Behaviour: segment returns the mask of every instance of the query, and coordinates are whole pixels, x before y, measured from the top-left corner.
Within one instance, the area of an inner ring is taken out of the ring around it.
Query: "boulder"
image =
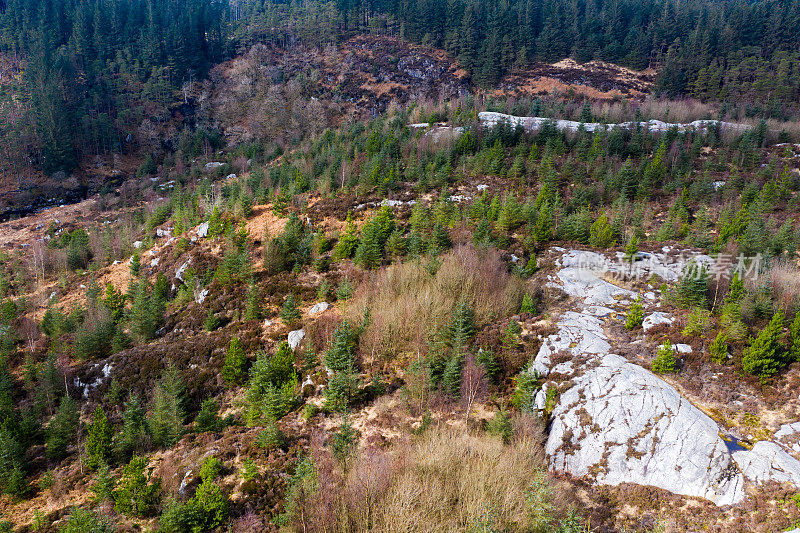
[[[315,315],[323,312],[330,308],[330,304],[326,302],[321,302],[316,304],[309,310],[309,314],[311,315]]]
[[[659,325],[664,324],[671,325],[675,319],[666,313],[660,312],[655,312],[643,318],[642,326],[643,330],[647,332],[651,329]]]
[[[197,236],[200,238],[204,238],[208,236],[209,224],[208,222],[204,222],[198,226],[197,232]]]
[[[790,483],[800,488],[800,462],[788,453],[778,444],[768,441],[759,441],[749,450],[740,450],[733,453],[734,459],[746,478],[756,483],[764,483],[770,481],[775,481],[779,483]]]
[[[296,350],[304,338],[305,336],[305,331],[302,329],[298,330],[292,331],[288,334],[287,341],[292,350]]]
[[[656,486],[677,494],[706,498],[718,505],[730,505],[744,498],[744,481],[719,433],[719,427],[713,420],[681,396],[676,389],[651,373],[617,355],[608,354],[600,357],[598,361],[587,363],[583,374],[573,377],[573,386],[562,394],[553,413],[553,420],[546,447],[552,469],[567,472],[573,475],[594,477],[596,482],[608,485],[627,483]]]

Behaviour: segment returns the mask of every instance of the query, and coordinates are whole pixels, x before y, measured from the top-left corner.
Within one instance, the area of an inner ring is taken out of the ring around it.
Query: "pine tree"
[[[233,336],[230,341],[225,360],[221,373],[224,379],[229,383],[235,385],[241,384],[246,376],[245,367],[247,363],[247,358],[239,340],[236,336]]]
[[[56,414],[47,427],[46,453],[49,458],[59,460],[64,458],[67,454],[67,450],[69,446],[74,440],[76,435],[79,422],[79,416],[76,403],[67,394],[62,399]]]
[[[590,229],[590,236],[589,240],[591,245],[600,248],[607,248],[613,245],[614,241],[612,228],[605,213],[603,213],[592,225]]]
[[[131,395],[125,404],[122,416],[122,426],[118,434],[114,444],[115,452],[120,458],[126,460],[136,452],[143,450],[148,438],[146,419],[144,410],[138,397]]]
[[[790,361],[800,361],[800,312],[796,312],[789,331],[790,349],[789,357]]]
[[[174,445],[179,439],[183,432],[183,426],[184,412],[182,407],[184,388],[179,372],[176,367],[170,364],[164,371],[160,380],[156,385],[148,418],[148,426],[155,445],[164,448]]]
[[[777,373],[784,365],[786,361],[786,354],[781,341],[783,324],[785,316],[783,310],[778,310],[768,324],[758,335],[755,339],[751,338],[750,344],[744,351],[742,359],[742,366],[743,370],[758,377],[763,381]]]
[[[257,320],[261,319],[262,315],[261,298],[262,300],[261,294],[254,280],[251,280],[248,286],[248,290],[246,298],[246,304],[244,316],[244,320]]]
[[[87,435],[85,445],[85,453],[86,457],[85,462],[88,467],[94,470],[107,463],[110,458],[112,449],[112,441],[114,433],[113,428],[101,407],[98,406],[94,412],[92,421],[87,428]]]
[[[279,315],[282,320],[288,325],[292,325],[299,321],[302,315],[301,314],[293,294],[289,293],[286,298]]]
[[[113,493],[116,511],[128,516],[145,517],[153,515],[160,498],[161,486],[161,481],[153,477],[147,470],[147,458],[138,456],[134,456],[128,464],[123,467],[122,474],[117,487]]]

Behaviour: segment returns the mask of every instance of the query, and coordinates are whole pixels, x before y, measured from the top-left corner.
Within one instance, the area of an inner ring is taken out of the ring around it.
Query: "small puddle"
[[[727,435],[722,437],[729,452],[732,453],[738,451],[745,451],[749,449],[740,443],[739,439],[730,435]]]

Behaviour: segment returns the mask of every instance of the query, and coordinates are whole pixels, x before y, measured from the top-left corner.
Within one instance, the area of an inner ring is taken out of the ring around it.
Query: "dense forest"
[[[489,2],[461,0],[294,2],[290,3],[250,0],[229,4],[223,1],[119,0],[100,2],[84,0],[12,0],[3,3],[0,21],[0,50],[24,60],[23,79],[4,83],[2,94],[4,117],[2,136],[10,164],[17,173],[39,168],[50,174],[58,170],[71,171],[78,163],[96,155],[121,152],[138,153],[136,141],[178,114],[192,127],[188,83],[202,79],[211,66],[262,41],[286,47],[302,44],[320,47],[365,31],[387,33],[448,50],[467,69],[478,86],[492,86],[505,73],[537,61],[551,62],[570,56],[581,62],[598,58],[638,69],[658,68],[656,91],[671,97],[690,96],[703,100],[751,102],[751,115],[784,119],[793,115],[800,93],[799,2],[696,0],[686,2],[626,0],[576,2],[520,0]]]

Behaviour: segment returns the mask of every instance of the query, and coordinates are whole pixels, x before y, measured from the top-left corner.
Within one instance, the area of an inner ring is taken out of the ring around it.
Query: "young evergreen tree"
[[[77,432],[79,421],[79,417],[76,402],[66,395],[61,400],[59,407],[54,417],[47,427],[46,452],[47,456],[52,459],[59,460],[66,457],[69,445],[74,442]]]
[[[289,292],[285,300],[279,316],[287,325],[294,325],[300,320],[302,316],[296,302],[294,295]]]
[[[783,310],[778,310],[768,324],[758,335],[755,339],[751,338],[750,344],[744,351],[742,359],[742,367],[744,371],[759,377],[763,381],[776,374],[786,363],[786,354],[782,342],[782,330],[785,316]]]
[[[184,413],[182,404],[183,402],[184,386],[177,367],[170,364],[165,369],[155,388],[152,401],[147,420],[149,430],[155,445],[164,448],[172,446],[179,440],[183,433],[183,425]]]
[[[225,381],[233,385],[241,384],[246,376],[246,372],[245,368],[247,363],[247,358],[239,340],[236,336],[233,336],[230,341],[225,360],[221,373]]]
[[[111,456],[114,431],[113,427],[106,416],[102,408],[98,406],[94,412],[92,421],[87,427],[87,435],[85,445],[85,463],[90,469],[95,470],[104,464],[107,464]]]

